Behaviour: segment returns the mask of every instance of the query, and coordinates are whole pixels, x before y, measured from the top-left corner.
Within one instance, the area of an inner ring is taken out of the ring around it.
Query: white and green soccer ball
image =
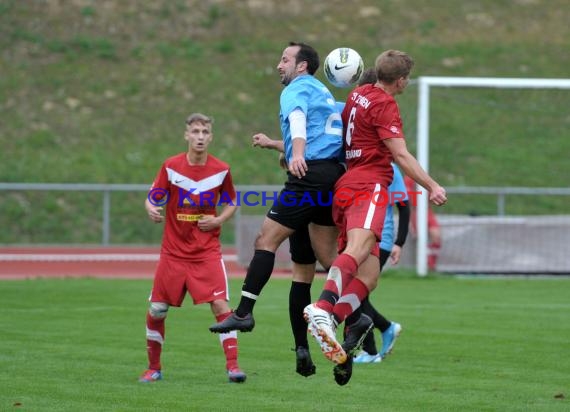
[[[324,62],[324,72],[327,79],[333,86],[340,88],[345,88],[350,87],[357,83],[364,70],[364,62],[358,52],[353,49],[345,47],[341,47],[333,50],[329,53]]]

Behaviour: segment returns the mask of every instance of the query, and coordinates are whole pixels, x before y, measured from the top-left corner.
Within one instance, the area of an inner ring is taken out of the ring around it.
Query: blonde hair
[[[212,125],[214,121],[213,122],[213,118],[207,116],[201,113],[191,113],[186,119],[186,124],[189,125],[195,122],[198,122]]]
[[[378,56],[375,62],[375,67],[378,80],[387,84],[391,84],[400,78],[404,77],[408,77],[414,65],[414,61],[407,53],[396,50],[387,50]]]

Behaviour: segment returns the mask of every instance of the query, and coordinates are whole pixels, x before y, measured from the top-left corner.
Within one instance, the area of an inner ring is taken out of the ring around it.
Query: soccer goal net
[[[441,227],[442,243],[437,262],[437,271],[462,273],[570,273],[568,254],[570,239],[570,162],[568,158],[570,151],[570,79],[420,77],[416,82],[417,94],[409,93],[401,107],[409,143],[421,165],[448,188],[448,205],[435,209]],[[415,266],[420,277],[428,272],[429,241],[427,216],[428,200],[425,193],[417,198],[417,233],[410,237],[405,249],[406,263]],[[409,95],[417,98],[415,113],[409,110],[415,106]]]

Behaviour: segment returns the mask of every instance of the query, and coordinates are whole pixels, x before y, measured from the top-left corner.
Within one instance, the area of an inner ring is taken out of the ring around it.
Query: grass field
[[[570,343],[568,279],[496,279],[435,277],[420,279],[402,272],[388,272],[372,300],[389,317],[402,323],[404,330],[391,357],[378,365],[356,365],[352,381],[343,388],[333,382],[331,365],[312,344],[318,374],[307,379],[296,375],[287,312],[288,280],[274,279],[268,284],[256,309],[256,328],[253,333],[240,335],[240,364],[249,375],[244,385],[227,384],[219,340],[206,329],[214,321],[207,306],[192,307],[189,300],[183,309],[172,310],[167,321],[166,342],[163,354],[164,381],[149,385],[137,383],[137,378],[146,365],[144,317],[151,280],[45,279],[1,282],[0,330],[0,410],[67,411],[376,411],[570,411]],[[234,305],[241,285],[240,278],[231,280]],[[312,291],[315,297],[323,282],[320,278]]]

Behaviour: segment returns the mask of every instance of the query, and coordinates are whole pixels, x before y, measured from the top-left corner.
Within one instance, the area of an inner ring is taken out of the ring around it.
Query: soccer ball
[[[362,74],[364,68],[364,64],[362,58],[355,50],[345,47],[335,49],[329,53],[324,62],[324,72],[327,79],[330,83],[336,87],[343,88],[349,87],[355,84],[359,79]]]

